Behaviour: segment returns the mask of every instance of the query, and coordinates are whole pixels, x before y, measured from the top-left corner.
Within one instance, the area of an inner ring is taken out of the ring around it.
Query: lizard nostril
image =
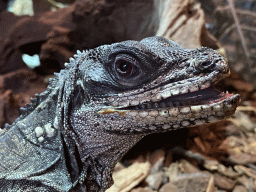
[[[214,62],[209,61],[205,61],[203,62],[198,65],[198,69],[201,71],[207,70],[213,67],[214,67]]]
[[[202,62],[201,65],[201,66],[206,67],[211,65],[211,62],[209,61],[204,61],[206,62]]]

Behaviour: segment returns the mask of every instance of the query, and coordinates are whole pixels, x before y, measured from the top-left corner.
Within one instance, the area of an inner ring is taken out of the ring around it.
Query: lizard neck
[[[94,191],[105,190],[113,184],[112,175],[115,166],[118,160],[132,147],[140,140],[146,135],[144,134],[120,134],[111,132],[104,130],[98,130],[93,127],[89,127],[86,125],[90,119],[86,119],[86,117],[82,115],[74,115],[73,113],[70,119],[74,132],[76,145],[83,165],[83,171],[80,175],[80,180],[82,180],[83,184],[87,189],[89,191]]]

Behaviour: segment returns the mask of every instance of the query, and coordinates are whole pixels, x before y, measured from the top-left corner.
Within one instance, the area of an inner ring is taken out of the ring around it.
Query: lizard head
[[[78,52],[67,66],[68,70],[62,71],[68,75],[60,75],[66,79],[62,81],[66,87],[63,94],[64,112],[64,136],[71,138],[75,141],[81,160],[85,166],[84,171],[88,183],[87,186],[106,189],[112,184],[111,174],[115,164],[130,148],[144,136],[150,133],[167,131],[184,127],[199,125],[220,120],[233,114],[238,104],[240,96],[222,92],[213,87],[219,80],[229,75],[229,68],[224,58],[214,50],[204,47],[197,49],[185,49],[174,42],[161,37],[150,37],[139,41],[127,41],[110,45],[104,45],[86,52]]]
[[[96,49],[89,51],[83,63],[79,68],[80,72],[80,77],[77,84],[80,82],[82,89],[87,96],[87,103],[81,104],[87,106],[86,110],[90,111],[88,104],[93,108],[94,118],[98,128],[127,134],[160,132],[217,121],[225,118],[233,114],[239,101],[240,96],[222,92],[213,87],[219,80],[229,75],[229,68],[225,60],[217,51],[204,47],[197,49],[185,49],[174,42],[161,37],[150,37],[139,42],[135,41],[128,41],[100,47]],[[80,100],[84,102],[84,94],[80,94]],[[74,102],[74,108],[81,107]]]

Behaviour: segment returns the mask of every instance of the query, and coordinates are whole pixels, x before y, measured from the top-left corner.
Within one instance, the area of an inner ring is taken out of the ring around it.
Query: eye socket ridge
[[[123,54],[116,57],[114,63],[114,68],[117,74],[121,77],[129,78],[132,77],[137,74],[139,67],[137,61],[133,58],[127,55],[123,55]]]

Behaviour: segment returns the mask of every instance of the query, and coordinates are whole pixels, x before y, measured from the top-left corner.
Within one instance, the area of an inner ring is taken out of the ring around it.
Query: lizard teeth
[[[201,111],[202,111],[202,107],[200,105],[198,106],[191,106],[192,113],[193,112],[197,113]]]
[[[183,87],[180,89],[175,88],[166,90],[156,91],[159,89],[155,89],[149,92],[145,92],[144,94],[137,94],[122,98],[119,98],[123,95],[119,95],[115,98],[108,98],[112,106],[120,108],[125,108],[131,110],[133,106],[139,109],[151,109],[155,108],[178,107],[187,106],[200,105],[204,105],[211,104],[213,97],[216,100],[220,100],[224,99],[224,93],[218,90],[211,86],[211,82],[205,81],[201,86],[195,83],[189,86]],[[230,94],[227,91],[226,94]]]
[[[183,94],[188,93],[188,89],[186,88],[182,90],[181,89],[180,94]]]
[[[180,92],[177,88],[176,90],[173,90],[170,92],[174,95],[178,95]]]
[[[133,106],[139,105],[139,101],[137,100],[132,100],[131,103],[131,105],[135,105]]]
[[[196,85],[189,88],[190,93],[191,92],[195,92],[199,90],[198,86]]]
[[[190,107],[184,107],[180,109],[180,112],[184,114],[189,113],[191,111]]]
[[[200,86],[200,89],[205,89],[210,87],[210,82],[207,82],[203,84]]]
[[[162,93],[161,92],[161,96],[164,100],[165,99],[171,96],[172,95],[171,92],[167,91]]]

